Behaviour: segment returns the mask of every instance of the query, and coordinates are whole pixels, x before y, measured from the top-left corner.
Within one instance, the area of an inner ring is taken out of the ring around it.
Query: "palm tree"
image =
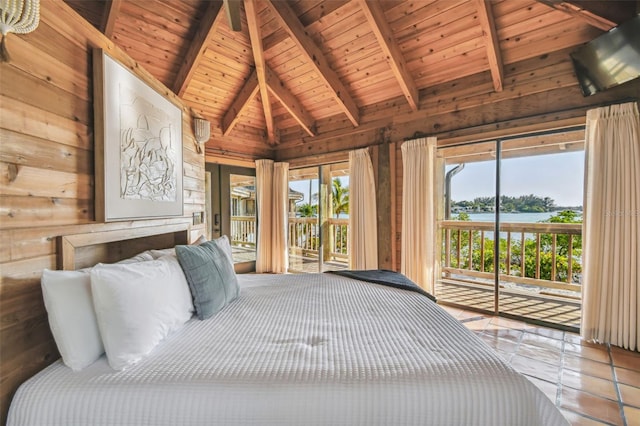
[[[301,217],[316,217],[317,215],[317,207],[319,206],[315,205],[317,204],[311,205],[307,203],[305,203],[300,205],[296,208],[298,215]]]
[[[349,214],[349,187],[343,187],[341,180],[334,178],[332,181],[332,199],[333,213],[337,219],[341,213]]]

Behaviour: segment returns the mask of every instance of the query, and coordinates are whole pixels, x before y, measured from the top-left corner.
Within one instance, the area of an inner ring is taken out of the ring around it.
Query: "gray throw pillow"
[[[209,241],[197,246],[191,246],[182,245],[176,246],[176,255],[185,275],[190,288],[197,317],[202,320],[211,317],[239,295],[239,288],[233,266],[223,248],[215,241]]]

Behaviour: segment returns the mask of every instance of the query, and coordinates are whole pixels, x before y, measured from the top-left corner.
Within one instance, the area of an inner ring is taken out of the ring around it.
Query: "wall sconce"
[[[5,0],[0,3],[0,32],[2,35],[2,40],[0,44],[0,62],[10,62],[10,57],[6,45],[6,37],[11,32],[19,34],[24,34],[29,33],[35,30],[39,23],[39,16],[40,4],[39,0]]]
[[[210,139],[211,133],[211,123],[204,119],[198,118],[194,118],[193,120],[195,140],[196,142],[196,148],[198,153],[202,153],[202,146]]]

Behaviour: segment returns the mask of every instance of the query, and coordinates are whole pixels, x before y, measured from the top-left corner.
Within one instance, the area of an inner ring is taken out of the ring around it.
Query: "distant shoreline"
[[[500,221],[505,222],[536,223],[550,218],[550,217],[561,211],[568,210],[570,209],[565,209],[561,210],[544,212],[500,212]],[[495,214],[492,212],[485,212],[479,213],[463,212],[468,214],[471,221],[489,222],[493,222],[495,218]],[[451,213],[451,219],[457,217],[457,213]],[[582,211],[572,210],[582,214]]]

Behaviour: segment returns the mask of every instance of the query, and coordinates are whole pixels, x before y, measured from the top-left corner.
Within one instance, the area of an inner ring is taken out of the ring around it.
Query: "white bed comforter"
[[[240,275],[241,297],[207,321],[194,320],[160,344],[148,358],[123,372],[112,371],[104,358],[77,374],[58,361],[21,386],[10,407],[9,426],[168,425],[501,425],[567,425],[561,413],[534,385],[507,365],[488,346],[438,306],[419,294],[327,274],[309,275]]]

